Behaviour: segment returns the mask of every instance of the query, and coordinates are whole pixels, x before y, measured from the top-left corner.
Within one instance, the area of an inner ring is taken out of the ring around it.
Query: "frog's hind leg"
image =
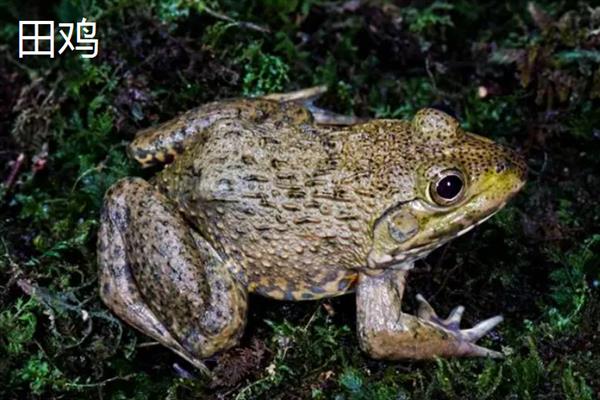
[[[202,143],[208,140],[212,132],[210,128],[221,120],[259,120],[271,112],[277,109],[277,103],[264,101],[258,105],[256,99],[230,99],[205,104],[185,112],[169,120],[154,126],[149,127],[138,132],[128,147],[129,156],[139,162],[143,168],[151,166],[170,163],[189,146],[195,143]]]
[[[234,119],[243,119],[253,121],[259,121],[269,115],[276,115],[281,114],[281,104],[304,104],[318,123],[321,119],[319,115],[324,115],[325,111],[312,106],[312,102],[326,91],[326,87],[321,86],[289,93],[279,94],[274,94],[257,99],[232,99],[213,102],[205,104],[183,113],[169,120],[154,126],[149,127],[138,132],[128,147],[128,154],[144,167],[170,163],[192,143],[207,141],[211,132],[210,127],[221,120]],[[302,113],[292,114],[299,123],[304,121]],[[346,116],[339,116],[341,121]]]
[[[129,156],[139,162],[142,167],[146,168],[154,165],[167,164],[173,161],[175,157],[183,152],[186,147],[192,142],[204,139],[203,132],[219,119],[235,116],[239,111],[226,101],[209,103],[185,112],[169,120],[154,126],[149,127],[138,132],[128,147]]]
[[[313,103],[327,91],[327,86],[322,85],[285,93],[274,93],[261,97],[264,99],[277,101],[283,103],[300,103],[309,110],[317,124],[322,125],[334,125],[339,126],[354,125],[365,121],[364,120],[354,116],[339,114],[333,112],[319,107]]]
[[[100,271],[100,291],[103,301],[119,316],[134,327],[168,347],[198,367],[204,368],[200,359],[235,345],[243,332],[246,319],[247,297],[245,287],[232,276],[226,263],[205,240],[190,230],[183,218],[168,200],[143,179],[123,179],[115,184],[107,193],[102,213],[98,241],[98,260]]]
[[[304,108],[309,111],[316,123],[324,125],[352,125],[363,121],[357,117],[338,114],[319,108],[312,103],[328,89],[324,85],[291,92],[271,94],[255,99],[232,99],[208,103],[188,111],[158,125],[147,128],[138,132],[128,148],[129,155],[144,167],[170,163],[192,143],[206,141],[211,133],[210,127],[219,121],[230,119],[239,119],[257,122],[270,115],[276,117],[282,113],[282,105],[284,109],[283,115],[292,116],[293,123],[303,123],[309,121],[311,117],[305,118],[307,113],[297,111]]]

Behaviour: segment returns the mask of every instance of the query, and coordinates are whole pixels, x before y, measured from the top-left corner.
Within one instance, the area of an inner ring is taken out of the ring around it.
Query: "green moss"
[[[33,338],[37,324],[37,319],[33,311],[36,307],[37,303],[32,299],[25,301],[19,298],[11,308],[5,310],[0,313],[0,346],[5,353],[11,357],[16,357],[23,353],[26,345],[30,343]]]
[[[596,257],[597,251],[595,250],[600,242],[600,235],[594,235],[585,241],[579,247],[564,254],[557,249],[550,250],[550,258],[562,266],[551,272],[550,277],[553,284],[550,290],[551,296],[555,303],[555,307],[551,307],[547,309],[551,330],[560,333],[576,328],[583,308],[591,293],[586,278],[594,277],[594,271],[598,270],[600,260]]]
[[[259,42],[254,42],[246,49],[238,60],[241,63],[245,65],[244,69],[243,84],[243,94],[250,97],[283,91],[285,85],[289,80],[288,74],[289,68],[280,57],[269,54],[264,54],[261,49],[262,44]]]
[[[343,391],[336,396],[336,398],[355,400],[381,400],[393,398],[398,399],[409,399],[410,397],[406,391],[397,387],[393,382],[371,382],[359,371],[352,368],[345,368],[338,379],[338,384]]]
[[[584,378],[579,374],[573,371],[571,364],[570,364],[564,370],[562,378],[562,389],[566,400],[593,400],[593,390],[586,382]]]
[[[449,12],[454,9],[454,5],[444,1],[434,1],[429,5],[421,9],[410,7],[406,7],[402,11],[406,16],[410,31],[417,33],[423,33],[424,31],[433,29],[440,26],[445,26],[452,27],[453,23]]]
[[[48,363],[40,351],[36,355],[27,360],[24,366],[18,369],[13,372],[12,384],[24,384],[30,389],[32,394],[37,395],[41,395],[47,390],[51,388],[60,390],[62,376],[59,370]]]

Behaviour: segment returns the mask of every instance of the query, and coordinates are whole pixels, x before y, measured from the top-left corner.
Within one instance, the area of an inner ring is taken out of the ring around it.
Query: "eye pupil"
[[[462,179],[455,175],[450,175],[445,177],[439,181],[436,187],[436,191],[439,196],[443,199],[449,200],[453,199],[461,192],[463,185]]]
[[[462,195],[465,187],[465,182],[463,174],[459,170],[453,169],[449,169],[440,172],[437,176],[431,183],[429,187],[429,191],[430,199],[439,206],[449,206],[456,203],[462,199]]]

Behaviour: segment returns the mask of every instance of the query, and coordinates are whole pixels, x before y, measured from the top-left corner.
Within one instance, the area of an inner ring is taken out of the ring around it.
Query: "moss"
[[[264,54],[261,50],[261,42],[255,42],[248,47],[239,58],[238,62],[244,65],[244,74],[242,80],[243,84],[242,95],[252,97],[269,93],[274,93],[283,91],[285,86],[289,80],[288,74],[289,68],[280,57],[268,54]]]

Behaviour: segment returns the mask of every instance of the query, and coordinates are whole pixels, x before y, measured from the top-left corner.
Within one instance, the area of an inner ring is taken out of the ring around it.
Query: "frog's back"
[[[286,299],[308,299],[339,294],[349,290],[355,274],[350,267],[356,267],[357,260],[364,260],[368,245],[366,241],[368,224],[363,221],[367,211],[360,208],[348,189],[348,179],[354,179],[340,170],[339,165],[342,144],[338,137],[342,132],[314,127],[310,120],[297,124],[277,116],[259,121],[237,118],[227,118],[215,122],[201,140],[194,143],[158,176],[158,186],[173,199],[207,239],[218,249],[234,260],[240,267],[239,275],[247,281],[249,289],[271,297]]]

